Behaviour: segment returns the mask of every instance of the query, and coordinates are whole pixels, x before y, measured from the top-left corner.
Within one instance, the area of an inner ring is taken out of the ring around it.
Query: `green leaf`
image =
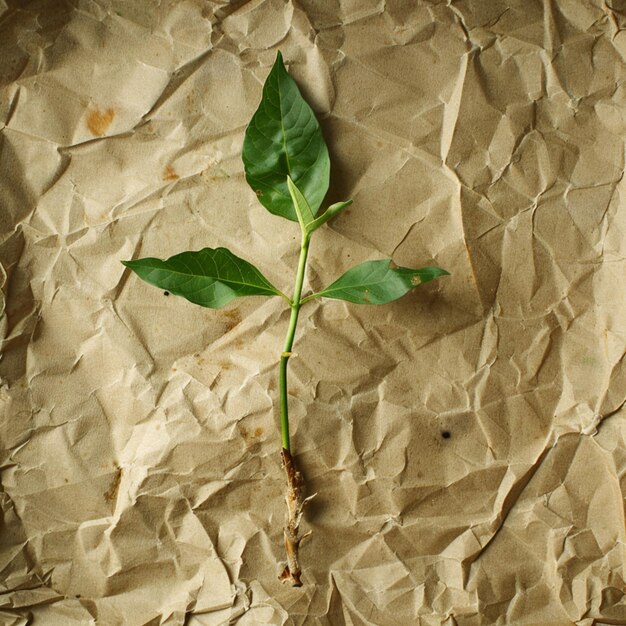
[[[320,216],[313,221],[309,226],[309,232],[312,232],[318,228],[330,219],[338,214],[345,208],[351,205],[353,201],[352,200],[348,200],[333,204]]]
[[[303,233],[309,235],[314,231],[348,206],[352,204],[352,200],[345,201],[333,204],[321,215],[315,219],[308,203],[294,182],[288,176],[287,180],[288,186],[301,228]]]
[[[314,221],[314,217],[308,203],[298,188],[289,176],[287,179],[288,188],[297,214],[297,217],[303,232],[308,232],[308,225]]]
[[[360,304],[385,304],[401,297],[417,286],[441,276],[450,274],[445,270],[435,267],[426,267],[418,269],[395,267],[391,260],[378,260],[363,263],[352,268],[331,285],[322,291],[307,297],[303,301],[318,297],[334,298]]]
[[[266,295],[278,295],[288,299],[266,279],[256,267],[224,248],[206,248],[195,252],[184,252],[164,260],[149,258],[121,262],[133,271],[145,282],[185,298],[191,302],[210,308],[220,308],[235,298],[241,296]]]
[[[296,84],[286,71],[279,51],[274,65],[265,82],[261,102],[246,130],[242,155],[247,181],[262,203],[270,212],[294,221],[298,220],[286,181],[289,176],[307,200],[313,215],[317,213],[329,186],[330,161],[327,148],[318,123],[312,110],[302,97]]]

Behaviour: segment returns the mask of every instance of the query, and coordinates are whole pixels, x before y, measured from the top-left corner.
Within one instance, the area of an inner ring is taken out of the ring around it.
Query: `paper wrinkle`
[[[158,6],[84,3],[53,14],[44,7],[1,10],[0,167],[6,218],[0,241],[5,307],[0,387],[4,525],[0,619],[9,624],[388,624],[606,623],[624,621],[624,445],[623,212],[623,63],[620,11],[591,2],[516,6],[509,2],[358,6],[353,4],[268,1],[232,6],[186,2]],[[288,316],[280,301],[249,298],[216,312],[195,307],[134,280],[118,260],[224,245],[253,262],[282,290],[289,290],[297,248],[297,232],[267,214],[244,183],[240,159],[242,136],[278,47],[319,117],[332,154],[334,171],[329,201],[354,197],[355,203],[315,237],[306,284],[317,291],[358,261],[390,256],[402,266],[440,264],[453,274],[387,307],[360,307],[338,302],[312,302],[303,310],[289,373],[293,447],[314,499],[305,519],[314,535],[301,549],[307,585],[297,593],[278,584],[283,506],[276,414],[276,368]]]

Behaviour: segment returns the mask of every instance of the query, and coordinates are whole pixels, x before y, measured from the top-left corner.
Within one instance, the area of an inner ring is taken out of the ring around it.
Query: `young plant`
[[[146,258],[122,262],[146,282],[205,307],[220,308],[239,296],[280,296],[290,306],[290,320],[279,364],[279,395],[282,462],[287,481],[286,495],[287,513],[284,535],[287,563],[280,577],[294,586],[302,586],[299,547],[302,538],[299,529],[305,503],[303,479],[295,464],[290,445],[288,407],[287,365],[291,356],[300,308],[306,303],[319,298],[333,298],[359,304],[384,304],[398,299],[419,285],[449,273],[437,267],[414,269],[398,267],[389,259],[368,261],[352,268],[327,287],[318,292],[302,296],[309,246],[314,232],[350,204],[351,200],[334,203],[319,215],[319,210],[329,186],[330,161],[326,145],[314,113],[302,97],[296,84],[287,72],[280,51],[264,85],[261,102],[245,133],[242,156],[247,181],[263,206],[277,216],[299,223],[301,234],[300,255],[291,299],[269,282],[255,266],[224,248],[183,252],[165,260]]]

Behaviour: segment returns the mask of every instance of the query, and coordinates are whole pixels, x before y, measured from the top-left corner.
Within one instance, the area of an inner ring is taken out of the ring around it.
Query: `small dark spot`
[[[262,197],[263,195],[263,191],[261,190],[256,190],[255,192],[257,196],[258,197]]]
[[[164,296],[169,296],[170,294],[170,292],[168,291],[164,291]]]
[[[441,436],[443,439],[447,439],[451,438],[451,432],[446,430],[445,430],[441,432]]]

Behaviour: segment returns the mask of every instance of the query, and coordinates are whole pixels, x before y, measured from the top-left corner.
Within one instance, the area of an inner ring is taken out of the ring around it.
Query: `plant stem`
[[[303,481],[301,473],[297,470],[294,459],[290,451],[288,409],[287,366],[292,350],[301,302],[301,296],[305,272],[310,239],[310,235],[303,230],[300,255],[291,305],[291,315],[283,352],[280,361],[279,381],[280,393],[280,416],[282,447],[282,462],[287,481],[286,501],[288,510],[286,524],[284,531],[284,539],[287,558],[287,564],[279,578],[290,583],[293,587],[302,587],[301,576],[301,569],[299,561],[299,546],[302,539],[299,535],[299,526],[306,500],[303,496]]]
[[[280,361],[279,380],[280,396],[280,419],[282,444],[282,448],[290,452],[288,406],[287,371],[287,367],[293,346],[298,317],[301,305],[301,296],[305,272],[310,239],[308,235],[303,234],[302,238],[300,255],[296,277],[293,297],[291,301],[291,315],[287,334],[283,350]]]

